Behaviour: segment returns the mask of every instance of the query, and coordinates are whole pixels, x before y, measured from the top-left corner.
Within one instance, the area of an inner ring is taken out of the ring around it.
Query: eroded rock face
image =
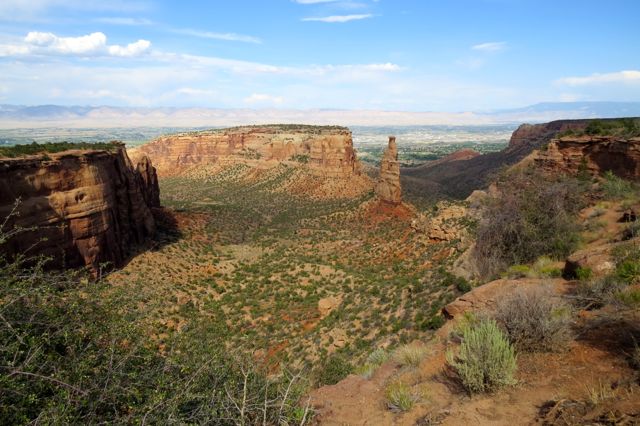
[[[345,127],[293,126],[254,126],[180,134],[161,137],[130,152],[134,159],[145,154],[152,160],[160,176],[176,175],[194,165],[209,165],[221,162],[242,162],[252,165],[266,165],[286,161],[293,161],[305,164],[318,175],[329,177],[346,177],[356,174],[361,175],[361,166],[357,159],[353,145],[351,132]]]
[[[75,150],[41,156],[7,159],[0,159],[0,218],[8,217],[16,204],[16,199],[21,199],[6,225],[5,231],[16,226],[25,228],[36,227],[31,231],[25,232],[7,242],[2,248],[2,252],[10,256],[17,254],[34,255],[41,254],[51,258],[50,267],[62,267],[89,266],[95,273],[105,261],[117,266],[121,264],[131,252],[132,246],[143,242],[155,233],[155,223],[150,207],[159,204],[157,181],[153,167],[148,159],[134,168],[122,144],[118,144],[114,151],[96,150]]]
[[[398,160],[398,154],[396,141],[396,137],[390,136],[388,146],[385,150],[381,161],[380,170],[380,177],[375,189],[377,196],[383,201],[392,204],[401,204],[400,168]]]
[[[585,136],[573,137],[564,137],[550,141],[546,149],[538,153],[533,160],[536,164],[549,171],[576,174],[580,172],[585,172],[595,175],[601,174],[609,170],[619,176],[630,179],[640,179],[640,138],[624,138],[605,136]]]
[[[141,179],[141,185],[142,193],[146,203],[150,207],[160,207],[160,195],[158,179],[156,170],[153,166],[150,159],[144,154],[137,163],[136,170]]]

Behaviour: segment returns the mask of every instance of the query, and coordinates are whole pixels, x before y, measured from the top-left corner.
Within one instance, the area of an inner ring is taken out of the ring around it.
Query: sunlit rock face
[[[303,164],[319,176],[334,177],[347,177],[361,174],[361,167],[356,157],[351,133],[347,128],[332,126],[273,125],[275,126],[250,126],[219,130],[186,133],[161,137],[129,152],[133,159],[144,154],[152,160],[160,176],[175,175],[195,166],[239,162],[260,168],[272,167],[282,162],[292,161]]]
[[[8,219],[4,231],[18,227],[31,229],[10,239],[1,248],[2,252],[10,257],[19,254],[30,256],[43,255],[50,258],[48,267],[63,267],[87,266],[95,272],[105,263],[115,266],[121,265],[131,252],[133,246],[144,242],[154,234],[156,225],[150,208],[159,205],[158,181],[153,167],[148,159],[134,167],[127,155],[124,145],[117,143],[113,150],[73,150],[56,153],[18,158],[0,158],[0,217]]]
[[[396,137],[390,136],[388,146],[385,150],[381,162],[379,179],[375,189],[377,196],[383,201],[392,204],[401,204],[400,166],[398,160],[398,154],[396,141]]]

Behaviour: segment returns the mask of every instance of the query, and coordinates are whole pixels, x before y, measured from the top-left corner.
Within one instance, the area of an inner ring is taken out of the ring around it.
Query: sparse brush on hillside
[[[498,302],[495,317],[499,324],[503,326],[511,342],[518,351],[534,352],[539,351],[558,351],[564,349],[571,338],[570,322],[571,318],[571,311],[568,305],[559,299],[547,288],[533,288],[520,291]]]
[[[305,390],[304,381],[297,375],[270,380],[252,361],[226,353],[221,338],[224,334],[223,326],[209,322],[191,322],[178,337],[169,341],[163,356],[148,338],[133,308],[135,296],[103,282],[88,282],[81,272],[47,272],[43,270],[44,260],[30,260],[30,267],[22,260],[8,262],[0,257],[0,416],[3,424],[186,424],[304,424],[310,419],[308,405],[299,402]]]
[[[55,153],[73,149],[86,150],[115,150],[119,145],[115,143],[95,143],[79,142],[73,143],[69,142],[43,143],[38,143],[34,142],[30,144],[21,144],[10,147],[4,147],[0,148],[0,156],[8,157],[12,158],[21,156],[38,154],[43,153]]]
[[[497,183],[497,195],[489,199],[483,207],[482,216],[477,228],[475,249],[472,254],[479,272],[485,278],[491,278],[511,265],[530,263],[542,256],[549,256],[553,258],[563,258],[574,250],[579,240],[579,226],[575,218],[583,203],[581,196],[585,190],[583,185],[578,180],[564,177],[550,177],[533,168],[528,168],[505,173]]]

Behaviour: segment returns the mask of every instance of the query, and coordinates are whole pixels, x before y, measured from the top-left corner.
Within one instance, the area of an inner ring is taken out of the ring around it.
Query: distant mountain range
[[[149,126],[170,127],[228,126],[250,124],[285,123],[332,124],[351,126],[387,125],[480,125],[548,122],[560,119],[634,117],[640,116],[640,102],[568,102],[564,103],[541,103],[521,108],[500,110],[489,112],[466,112],[456,113],[434,112],[412,112],[369,110],[349,110],[315,109],[309,110],[259,109],[173,108],[169,107],[149,108],[99,106],[75,106],[41,105],[36,106],[0,105],[0,128],[57,127],[85,128],[140,127]]]

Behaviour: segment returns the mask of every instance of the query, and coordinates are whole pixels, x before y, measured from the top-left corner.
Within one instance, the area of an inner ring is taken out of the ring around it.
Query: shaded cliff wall
[[[5,218],[10,214],[19,198],[17,207],[5,226],[5,230],[15,227],[34,228],[10,240],[0,248],[4,254],[11,256],[19,254],[34,255],[41,254],[52,258],[49,265],[55,267],[72,267],[85,265],[96,271],[102,263],[109,262],[113,265],[120,265],[131,252],[134,245],[142,243],[155,233],[155,223],[150,207],[159,205],[156,171],[147,158],[135,170],[122,144],[116,144],[113,151],[99,150],[75,150],[41,156],[0,159],[0,217]]]

